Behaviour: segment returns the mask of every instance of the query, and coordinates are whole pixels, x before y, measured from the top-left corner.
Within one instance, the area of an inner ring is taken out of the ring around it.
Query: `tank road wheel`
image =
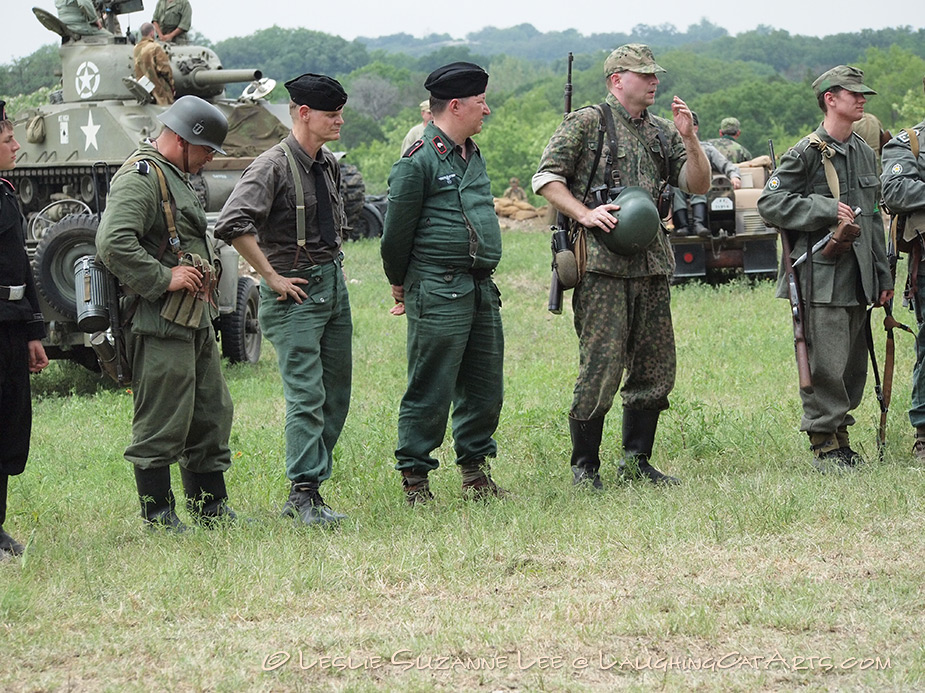
[[[240,276],[238,280],[236,305],[233,313],[221,315],[221,336],[222,354],[234,363],[245,362],[254,364],[258,362],[261,351],[262,333],[258,322],[259,300],[259,290],[257,284],[250,276]]]
[[[358,232],[362,224],[361,216],[365,202],[365,185],[362,175],[356,166],[348,164],[341,159],[340,163],[341,171],[341,192],[344,203],[345,213],[348,225],[352,228],[348,238],[356,241],[359,237]]]
[[[68,216],[48,227],[36,248],[33,260],[33,271],[37,288],[48,304],[72,320],[76,320],[77,314],[74,267],[76,260],[85,255],[96,255],[95,239],[98,223],[96,215],[81,214]]]

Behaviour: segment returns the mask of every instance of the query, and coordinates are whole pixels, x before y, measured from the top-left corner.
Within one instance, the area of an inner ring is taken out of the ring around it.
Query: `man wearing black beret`
[[[481,131],[484,117],[491,113],[484,98],[489,74],[473,63],[457,62],[436,69],[425,82],[434,119],[424,130],[423,138],[414,143],[393,166],[389,178],[389,203],[381,245],[384,268],[396,300],[404,301],[408,323],[408,387],[400,405],[396,470],[401,471],[408,504],[431,500],[427,474],[439,466],[432,453],[443,441],[449,409],[453,406],[453,439],[464,493],[477,499],[504,494],[492,480],[488,460],[496,456],[497,445],[493,437],[499,420],[503,396],[503,339],[499,292],[491,277],[501,257],[501,237],[483,157],[471,137]]]
[[[286,472],[292,486],[283,513],[309,525],[333,525],[345,517],[329,508],[319,493],[319,485],[331,476],[334,447],[345,424],[350,399],[352,366],[351,348],[352,330],[351,310],[342,268],[342,232],[346,222],[340,190],[340,168],[332,152],[322,145],[339,139],[347,95],[338,81],[325,75],[306,74],[287,82],[293,126],[289,137],[258,157],[245,171],[225,205],[216,226],[216,237],[231,243],[261,276],[259,324],[277,352],[286,403]]]

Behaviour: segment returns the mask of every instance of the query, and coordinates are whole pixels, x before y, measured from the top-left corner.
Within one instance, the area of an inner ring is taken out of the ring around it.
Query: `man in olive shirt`
[[[352,359],[351,353],[352,323],[350,304],[343,273],[341,245],[346,221],[340,191],[340,168],[332,152],[322,145],[339,138],[347,95],[338,81],[325,75],[306,74],[287,82],[293,126],[290,135],[280,144],[261,154],[246,170],[225,205],[216,227],[216,237],[231,243],[262,277],[259,319],[263,332],[276,349],[286,403],[286,472],[292,486],[283,513],[309,525],[331,525],[346,517],[330,509],[320,495],[319,485],[331,476],[334,448],[346,421],[351,391]]]
[[[863,73],[856,68],[842,65],[829,70],[814,81],[813,89],[825,117],[821,125],[782,156],[779,167],[768,181],[757,203],[762,218],[792,238],[792,261],[807,253],[806,261],[797,268],[806,315],[804,322],[814,392],[800,391],[803,407],[801,430],[808,433],[816,469],[852,468],[864,460],[850,446],[848,427],[856,422],[851,413],[860,403],[867,377],[866,306],[883,304],[893,296],[893,283],[886,260],[884,232],[878,205],[880,190],[875,153],[852,129],[852,124],[862,117],[866,95],[877,93],[863,83]],[[826,248],[812,253],[815,244],[827,238],[827,232],[848,221],[860,227],[859,236],[840,242],[826,240]],[[777,297],[788,298],[788,287],[783,271]]]
[[[501,238],[485,163],[471,136],[481,131],[484,117],[491,113],[484,98],[489,74],[473,63],[457,62],[436,69],[426,80],[434,120],[426,126],[422,137],[393,165],[389,179],[389,203],[381,245],[382,262],[396,300],[405,302],[407,321],[408,386],[400,405],[396,470],[402,471],[406,500],[411,504],[431,500],[427,474],[439,466],[432,453],[443,441],[451,403],[453,407],[453,439],[464,492],[477,498],[503,494],[491,479],[488,459],[496,456],[495,434],[503,400],[503,336],[500,312],[500,293],[490,278],[501,257]]]
[[[131,293],[125,300],[124,313],[131,317],[131,356],[134,408],[131,443],[123,455],[134,467],[142,514],[148,525],[182,532],[185,528],[175,513],[170,481],[170,465],[178,460],[189,509],[196,520],[207,526],[220,519],[234,519],[234,513],[226,506],[227,496],[223,474],[231,465],[229,439],[234,407],[222,373],[212,320],[218,313],[208,277],[198,267],[182,262],[190,255],[211,263],[205,210],[188,179],[219,153],[227,131],[227,120],[215,106],[188,94],[177,101],[158,118],[165,126],[156,140],[143,142],[115,175],[96,237],[98,256]],[[203,303],[197,325],[167,314],[170,297]],[[171,214],[166,213],[164,203],[168,201]]]
[[[162,41],[183,44],[187,43],[187,34],[191,26],[192,9],[188,0],[158,0],[152,19],[158,36]]]

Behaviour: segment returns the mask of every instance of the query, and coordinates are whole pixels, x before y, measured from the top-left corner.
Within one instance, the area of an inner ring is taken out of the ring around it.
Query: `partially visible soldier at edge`
[[[123,455],[133,466],[145,526],[179,532],[187,529],[175,512],[175,499],[171,488],[170,465],[178,462],[188,509],[194,520],[206,527],[236,518],[229,506],[224,474],[231,465],[229,442],[234,407],[222,371],[212,320],[218,316],[213,288],[218,277],[199,268],[213,263],[205,211],[190,181],[221,150],[228,128],[224,115],[213,105],[188,94],[157,117],[164,127],[156,139],[143,142],[114,176],[96,238],[98,257],[133,295],[124,297],[124,314],[131,315],[130,355],[134,409],[131,442]],[[189,320],[170,313],[172,302],[180,300],[202,302],[200,318],[193,324],[197,310],[189,310]],[[202,261],[199,267],[180,260],[198,256]],[[164,202],[168,202],[173,214],[165,212]],[[162,199],[165,186],[169,200]]]
[[[422,137],[426,125],[433,120],[433,115],[431,111],[429,98],[419,104],[420,111],[422,122],[411,127],[403,139],[401,147],[400,156],[402,156],[416,141]]]
[[[913,370],[911,406],[909,412],[910,423],[915,430],[914,457],[921,462],[925,462],[925,272],[922,267],[923,249],[923,237],[925,233],[925,119],[911,128],[912,135],[904,129],[883,146],[881,179],[883,199],[891,213],[905,215],[905,237],[911,239],[911,249],[908,253],[908,270],[912,291],[912,304],[918,326],[918,333],[915,365]]]
[[[711,182],[710,167],[694,131],[690,108],[676,95],[671,103],[673,122],[650,113],[663,68],[657,64],[648,45],[628,44],[615,49],[603,64],[608,93],[602,114],[612,113],[617,143],[599,135],[602,117],[594,106],[568,114],[549,141],[532,182],[534,191],[544,196],[553,206],[574,221],[587,246],[587,266],[573,296],[576,331],[579,337],[579,373],[568,418],[572,447],[571,464],[574,484],[603,488],[599,473],[603,423],[623,380],[623,458],[618,469],[622,479],[644,479],[654,483],[679,484],[678,479],[661,473],[650,462],[660,413],[669,407],[668,396],[675,382],[676,358],[668,282],[674,271],[673,253],[663,229],[655,227],[653,241],[641,252],[623,256],[609,250],[606,235],[624,232],[616,221],[617,204],[592,202],[589,191],[606,183],[607,154],[616,148],[626,155],[612,158],[625,168],[619,172],[622,185],[641,186],[655,204],[663,185],[674,185],[691,193],[707,193]],[[599,159],[594,156],[604,138],[608,141]]]
[[[400,403],[395,468],[401,473],[406,502],[410,505],[431,501],[428,474],[440,465],[432,453],[443,441],[451,405],[454,447],[464,495],[477,500],[506,495],[491,477],[489,460],[497,455],[495,436],[503,403],[503,336],[500,293],[491,277],[501,257],[501,235],[484,159],[472,137],[481,131],[484,117],[490,114],[485,95],[489,75],[474,63],[456,62],[438,68],[428,76],[424,86],[430,93],[434,120],[426,126],[424,134],[392,167],[389,178],[389,203],[381,245],[383,266],[395,299],[406,302],[408,375],[406,391]]]
[[[6,520],[9,477],[23,473],[29,454],[32,420],[30,373],[40,373],[49,363],[41,341],[45,334],[44,322],[25,245],[25,224],[13,186],[7,180],[0,178],[0,413],[0,543],[0,561],[23,553],[25,547],[2,528]],[[4,101],[0,100],[0,171],[12,170],[16,164],[16,154],[20,147],[14,136],[13,122],[6,115]]]
[[[851,412],[860,405],[867,377],[866,312],[869,305],[881,306],[893,297],[893,287],[886,256],[884,233],[879,207],[880,189],[874,152],[852,129],[852,124],[861,118],[867,95],[877,93],[863,83],[863,73],[855,67],[840,65],[822,74],[811,85],[825,117],[821,125],[782,156],[779,167],[769,179],[758,201],[758,211],[768,224],[789,234],[794,262],[831,232],[841,228],[818,253],[811,253],[797,270],[805,314],[803,322],[814,392],[800,391],[803,408],[800,430],[808,433],[815,468],[822,472],[853,468],[865,460],[850,446],[849,427],[856,422]],[[789,292],[782,265],[777,297],[788,298]],[[830,187],[826,173],[828,165],[837,177],[838,189]],[[850,222],[861,228],[855,238]]]
[[[156,30],[158,38],[163,41],[178,44],[186,44],[188,40],[187,35],[191,27],[192,9],[189,0],[158,0],[151,20]]]
[[[352,371],[352,315],[343,269],[342,245],[346,220],[340,190],[340,169],[334,154],[323,145],[339,139],[347,95],[338,81],[325,75],[305,74],[286,83],[292,127],[290,134],[279,144],[264,152],[246,169],[223,208],[216,226],[215,237],[230,242],[261,276],[259,321],[264,334],[275,346],[286,404],[286,474],[291,486],[282,514],[307,525],[332,526],[347,516],[331,509],[320,495],[320,485],[332,476],[334,448],[344,427],[350,403]],[[295,206],[301,196],[303,207]]]

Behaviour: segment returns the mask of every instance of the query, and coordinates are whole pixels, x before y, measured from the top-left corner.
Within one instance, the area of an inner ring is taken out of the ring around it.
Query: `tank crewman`
[[[766,184],[758,201],[758,211],[767,223],[791,235],[793,261],[811,249],[839,224],[841,228],[825,250],[809,254],[803,266],[797,268],[807,316],[803,319],[814,392],[800,391],[803,407],[801,427],[809,436],[814,466],[821,471],[851,468],[864,461],[850,446],[848,427],[856,422],[851,412],[860,404],[867,376],[866,311],[868,304],[881,305],[893,296],[893,283],[887,263],[883,227],[878,206],[880,191],[875,155],[863,139],[852,132],[852,124],[861,118],[867,95],[877,93],[863,83],[863,73],[855,67],[840,65],[822,74],[811,85],[825,117],[821,125],[782,156],[780,165]],[[788,285],[782,271],[777,296],[788,299]],[[859,235],[845,233],[847,221],[860,227]]]
[[[187,34],[190,30],[192,18],[192,10],[189,0],[158,0],[152,19],[157,35],[162,41],[183,44],[187,43]]]
[[[415,142],[422,137],[426,125],[433,120],[433,115],[430,109],[430,101],[426,99],[419,104],[421,114],[422,122],[415,125],[411,128],[405,136],[402,142],[400,155],[403,155],[410,147]]]
[[[3,529],[6,520],[9,477],[23,473],[29,454],[32,418],[31,394],[29,373],[39,373],[49,364],[41,341],[45,334],[44,323],[25,246],[25,224],[12,184],[0,177],[0,413],[0,536],[0,560],[23,553],[24,547]],[[5,101],[0,101],[0,172],[15,168],[16,154],[20,147],[14,136],[13,125],[5,113]]]
[[[497,445],[494,438],[503,402],[503,336],[499,292],[491,277],[501,257],[501,235],[484,159],[471,137],[481,131],[484,117],[490,114],[485,95],[489,75],[480,66],[466,62],[454,62],[434,70],[425,80],[434,120],[426,126],[423,135],[390,170],[389,203],[381,244],[382,263],[396,300],[404,301],[407,318],[408,385],[399,408],[397,468],[402,474],[406,501],[411,505],[432,500],[427,475],[440,465],[432,453],[443,442],[451,404],[456,463],[462,475],[463,494],[476,499],[504,495],[492,479],[488,459],[496,457]]]
[[[705,195],[688,195],[681,190],[675,189],[674,194],[672,216],[675,233],[681,235],[697,234],[703,237],[709,237],[711,233],[710,229],[706,227],[707,211],[707,199]],[[741,176],[739,168],[728,159],[714,146],[708,142],[700,142],[711,167],[711,172],[721,174],[727,177],[735,189],[741,189]],[[695,130],[699,134],[699,123],[697,114],[692,112]],[[690,214],[692,226],[689,225],[688,208],[690,208]]]
[[[276,349],[286,404],[286,472],[291,488],[282,513],[308,525],[334,525],[346,516],[333,510],[324,502],[318,487],[332,475],[334,449],[348,415],[352,373],[352,315],[344,276],[342,245],[346,220],[340,189],[340,168],[332,152],[324,144],[339,139],[347,95],[339,81],[325,75],[305,74],[286,83],[290,98],[291,132],[284,141],[263,153],[247,168],[225,204],[216,226],[216,237],[231,243],[261,276],[259,319],[263,332]],[[304,200],[304,207],[296,205],[295,200]]]
[[[572,451],[571,461],[574,484],[603,488],[599,475],[601,443],[605,418],[623,379],[623,456],[619,472],[623,479],[641,478],[656,483],[679,484],[676,478],[662,474],[650,462],[659,415],[669,406],[668,397],[675,381],[676,361],[668,282],[674,271],[673,256],[666,235],[658,230],[658,212],[650,244],[637,254],[619,254],[610,250],[614,236],[635,231],[616,224],[619,206],[606,201],[592,201],[589,191],[605,184],[608,155],[615,148],[621,154],[609,159],[622,167],[618,172],[622,185],[643,187],[651,201],[657,200],[663,185],[670,184],[692,193],[706,193],[710,185],[710,166],[694,131],[691,111],[677,95],[672,102],[673,122],[649,113],[663,69],[656,62],[649,46],[628,43],[612,52],[603,65],[609,94],[601,108],[584,108],[567,115],[549,141],[533,179],[533,189],[574,222],[587,247],[586,269],[573,295],[576,332],[579,337],[579,372],[569,416]],[[599,134],[601,123],[612,114],[615,136]],[[594,156],[602,139],[607,140],[600,158]]]
[[[147,22],[142,24],[139,30],[142,38],[136,45],[133,52],[134,75],[136,79],[147,77],[155,87],[152,93],[156,104],[166,106],[172,104],[174,100],[174,83],[172,69],[168,56],[164,50],[155,40],[155,29],[153,23]]]
[[[221,149],[227,130],[227,120],[216,107],[195,96],[184,96],[157,117],[165,127],[156,139],[143,142],[114,176],[96,239],[98,257],[133,295],[126,298],[125,314],[132,314],[129,352],[133,376],[134,411],[131,443],[123,455],[133,465],[143,519],[149,527],[183,532],[186,528],[177,516],[170,481],[170,465],[178,460],[188,508],[193,519],[205,526],[236,517],[228,505],[224,474],[231,464],[229,441],[234,406],[223,376],[212,320],[218,316],[212,289],[218,278],[212,269],[205,211],[188,177],[199,172]],[[189,307],[190,319],[183,319],[169,309],[178,302]]]
[[[111,32],[103,29],[103,24],[97,13],[92,0],[55,0],[56,9],[58,17],[68,30],[76,34],[94,36],[112,36]]]
[[[911,407],[909,411],[910,421],[915,430],[913,453],[917,460],[925,462],[925,316],[925,272],[922,267],[923,247],[921,237],[916,238],[916,233],[925,234],[925,120],[911,128],[912,134],[904,129],[883,146],[881,177],[883,200],[892,213],[906,215],[904,238],[912,238],[908,273],[913,290],[912,306],[915,310],[918,327],[916,362],[913,370]]]

